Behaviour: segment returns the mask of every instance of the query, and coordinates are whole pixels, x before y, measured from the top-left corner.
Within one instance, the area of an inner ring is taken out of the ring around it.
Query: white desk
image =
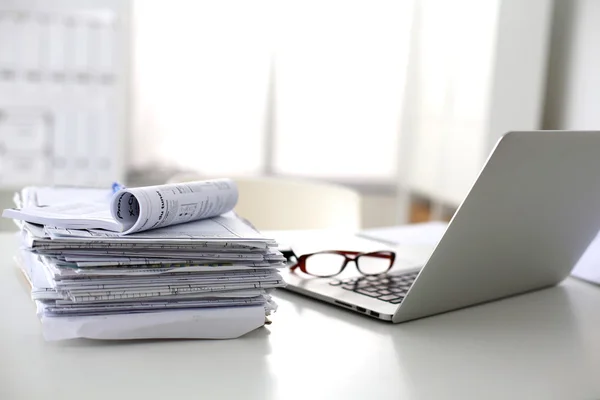
[[[440,399],[448,398],[524,399],[600,399],[600,288],[570,279],[558,287],[489,304],[399,325],[392,325],[282,291],[276,296],[280,307],[271,326],[257,330],[240,339],[228,341],[192,341],[100,342],[96,341],[44,342],[24,280],[10,259],[16,248],[16,239],[3,233],[0,237],[0,310],[3,320],[0,329],[0,399],[176,399],[180,398],[275,399]]]

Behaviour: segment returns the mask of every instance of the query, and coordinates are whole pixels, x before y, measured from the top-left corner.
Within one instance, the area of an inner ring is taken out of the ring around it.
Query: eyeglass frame
[[[294,265],[290,267],[290,271],[293,272],[297,269],[310,276],[321,278],[328,278],[336,276],[342,273],[350,262],[354,262],[358,271],[364,276],[376,276],[385,274],[391,270],[395,262],[396,254],[395,252],[387,250],[368,252],[347,251],[341,250],[325,250],[312,253],[304,254],[299,257],[293,254],[297,261]],[[318,254],[336,254],[344,256],[345,260],[337,273],[329,275],[316,275],[306,271],[306,261],[309,257]],[[357,261],[361,257],[365,256],[376,257],[380,253],[385,253],[388,255],[380,258],[386,258],[390,259],[390,265],[384,272],[369,274],[365,273],[361,270]],[[356,256],[352,258],[347,255]]]

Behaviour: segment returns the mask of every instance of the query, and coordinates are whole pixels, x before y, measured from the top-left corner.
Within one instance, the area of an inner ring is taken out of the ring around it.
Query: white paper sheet
[[[216,266],[184,266],[171,266],[151,268],[109,268],[105,267],[101,268],[58,268],[51,265],[55,277],[62,277],[103,276],[157,276],[169,274],[187,274],[200,272],[229,271],[244,271],[253,272],[260,271],[262,268],[255,268],[247,266],[238,265],[226,266],[228,265]]]
[[[93,289],[98,290],[102,289],[129,288],[168,285],[169,288],[179,285],[203,285],[207,286],[215,284],[227,284],[231,282],[240,283],[249,282],[253,282],[259,279],[272,280],[279,279],[279,275],[275,272],[271,270],[266,270],[265,273],[257,272],[248,273],[244,275],[235,274],[232,272],[228,274],[218,274],[172,275],[128,277],[116,276],[118,277],[82,277],[75,279],[61,279],[56,281],[56,288],[63,290],[86,290]]]
[[[227,339],[239,337],[264,325],[265,319],[265,309],[262,305],[245,307],[180,310],[147,313],[73,317],[41,317],[43,336],[48,341],[82,338],[112,340],[135,339],[177,338],[204,339]]]
[[[263,254],[251,254],[253,253],[243,254],[235,253],[231,254],[223,252],[221,253],[200,253],[192,251],[168,252],[161,253],[159,252],[141,251],[133,252],[130,250],[118,250],[96,251],[92,250],[86,251],[69,250],[65,251],[61,250],[55,251],[44,251],[43,254],[60,255],[65,256],[66,261],[77,261],[77,255],[89,254],[91,256],[97,256],[98,260],[114,256],[128,258],[135,258],[127,256],[135,256],[141,258],[151,258],[157,261],[163,258],[172,259],[175,257],[181,257],[192,260],[214,260],[233,261],[238,260],[261,261],[269,257]],[[85,257],[86,261],[90,261],[90,257]],[[274,253],[275,260],[277,254]]]
[[[104,258],[105,261],[78,261],[74,263],[78,266],[87,268],[99,266],[99,267],[122,266],[136,266],[145,265],[151,268],[160,268],[166,266],[177,264],[202,265],[203,263],[196,260],[174,259],[161,259],[160,265],[156,259],[151,259],[137,258],[133,259],[129,258],[126,259],[122,258],[117,260]],[[224,266],[248,268],[259,267],[270,267],[279,268],[281,263],[279,262],[264,262],[244,261],[240,262],[236,261],[229,261],[225,263],[218,263],[212,262],[204,263],[204,265],[209,265],[213,267],[218,266]]]
[[[229,179],[210,180],[124,189],[113,195],[109,204],[107,196],[110,192],[93,189],[27,187],[21,194],[23,207],[3,210],[3,217],[26,221],[51,227],[78,229],[102,229],[117,232],[122,235],[180,224],[187,222],[214,217],[232,211],[238,201],[238,190],[234,182]]]
[[[571,274],[576,277],[596,284],[600,284],[600,233],[592,242],[579,260]]]
[[[265,289],[283,287],[284,283],[282,279],[278,280],[266,281],[259,281],[251,283],[232,283],[217,285],[171,285],[168,289],[147,287],[139,288],[129,288],[125,290],[110,290],[104,289],[80,291],[65,291],[73,302],[82,303],[94,303],[115,300],[141,300],[149,298],[161,298],[166,300],[173,296],[188,294],[203,293],[212,293],[224,291],[256,289],[260,288]]]
[[[127,314],[145,312],[153,312],[169,310],[176,310],[196,308],[205,308],[265,305],[266,300],[264,296],[258,295],[259,296],[247,297],[238,296],[234,298],[211,297],[163,301],[143,301],[132,303],[121,303],[83,304],[65,304],[65,305],[50,301],[36,301],[38,315],[47,317],[54,316],[64,317],[75,316],[106,315]]]
[[[359,235],[365,237],[396,245],[406,245],[429,246],[436,245],[440,240],[446,231],[448,224],[444,222],[433,221],[431,222],[386,227],[370,229],[361,231]]]
[[[23,206],[46,206],[69,203],[76,201],[88,203],[103,203],[108,205],[112,197],[112,191],[108,189],[78,188],[70,187],[26,187],[21,191],[22,203]]]
[[[265,240],[264,236],[251,227],[233,213],[229,212],[220,216],[199,220],[192,221],[185,224],[173,225],[159,228],[148,231],[141,231],[134,234],[121,237],[121,240],[137,240],[142,239],[146,240],[179,239],[242,239],[245,241],[249,241],[253,239]],[[116,237],[121,235],[116,232],[108,232],[97,230],[85,230],[69,229],[49,228],[45,230],[54,238],[65,237],[78,237],[85,238],[89,240],[101,240],[105,238]]]
[[[26,207],[19,209],[8,209],[4,210],[2,216],[6,218],[21,220],[43,225],[48,223],[52,226],[68,226],[72,228],[78,228],[85,229],[91,227],[116,231],[121,230],[121,225],[113,219],[106,204],[74,202],[73,203],[53,205],[45,207]]]

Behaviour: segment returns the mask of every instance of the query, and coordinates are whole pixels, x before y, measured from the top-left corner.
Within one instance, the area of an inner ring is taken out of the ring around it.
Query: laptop
[[[441,239],[433,249],[422,257],[420,265],[409,265],[401,260],[411,259],[410,248],[396,249],[397,261],[386,275],[363,277],[352,264],[347,269],[355,272],[350,277],[313,278],[298,271],[284,271],[287,289],[378,319],[399,323],[442,313],[554,286],[566,278],[600,229],[600,131],[516,131],[505,134],[497,143],[468,194],[454,215]]]

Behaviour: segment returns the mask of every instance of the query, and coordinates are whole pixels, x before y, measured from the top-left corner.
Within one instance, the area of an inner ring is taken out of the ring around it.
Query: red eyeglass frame
[[[332,277],[338,275],[344,271],[344,270],[350,262],[354,262],[358,271],[365,276],[375,276],[387,273],[394,265],[396,254],[392,251],[382,250],[384,251],[365,252],[334,250],[327,250],[313,253],[305,254],[297,258],[297,263],[290,268],[290,271],[295,272],[296,268],[308,275],[324,278]],[[339,271],[337,273],[328,275],[316,275],[307,271],[306,268],[306,261],[309,257],[318,254],[336,254],[344,256],[345,260]],[[365,273],[361,270],[357,261],[361,256],[366,256],[378,258],[385,258],[390,260],[390,264],[386,271],[374,274],[369,274]]]

